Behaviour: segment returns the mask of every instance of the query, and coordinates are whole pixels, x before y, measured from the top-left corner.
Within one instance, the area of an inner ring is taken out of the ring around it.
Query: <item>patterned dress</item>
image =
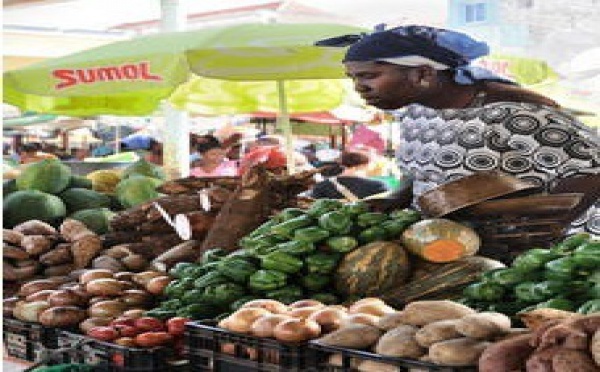
[[[414,176],[414,205],[418,196],[437,186],[479,171],[499,170],[535,183],[545,190],[553,186],[553,180],[580,175],[600,173],[600,139],[592,130],[571,117],[552,108],[525,103],[500,102],[472,108],[435,110],[417,104],[392,113],[399,126],[401,140],[396,157],[400,168]],[[600,236],[600,203],[596,202],[590,209],[573,223],[571,232],[584,230]]]

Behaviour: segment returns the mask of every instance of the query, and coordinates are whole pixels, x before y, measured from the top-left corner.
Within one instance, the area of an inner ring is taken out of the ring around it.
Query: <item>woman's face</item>
[[[209,162],[213,162],[216,163],[220,162],[224,159],[225,155],[225,150],[218,148],[214,148],[204,152],[202,155],[202,158]]]
[[[419,99],[418,74],[415,68],[383,63],[369,62],[345,62],[346,75],[353,80],[355,89],[368,104],[381,109],[397,109],[413,103],[418,103]]]

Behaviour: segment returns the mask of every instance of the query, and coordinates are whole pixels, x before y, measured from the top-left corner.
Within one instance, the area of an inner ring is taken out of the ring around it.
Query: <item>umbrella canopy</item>
[[[101,114],[124,115],[147,115],[156,110],[161,100],[169,97],[176,88],[190,79],[192,74],[214,78],[243,81],[341,78],[345,76],[341,63],[343,52],[340,48],[326,48],[312,46],[316,40],[343,34],[363,32],[360,28],[345,25],[327,24],[243,24],[181,32],[162,33],[114,43],[59,58],[48,60],[19,69],[5,72],[3,77],[4,101],[24,109],[45,113],[66,114],[73,116],[88,116]]]

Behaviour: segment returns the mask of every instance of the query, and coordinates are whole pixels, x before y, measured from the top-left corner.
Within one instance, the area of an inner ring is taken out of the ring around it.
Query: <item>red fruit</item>
[[[93,338],[103,341],[111,341],[116,339],[119,337],[119,333],[115,329],[111,327],[101,326],[93,327],[87,332],[87,335]]]
[[[119,317],[110,322],[110,326],[121,326],[121,325],[125,326],[129,326],[134,327],[135,325],[135,319],[133,318],[123,317]]]
[[[166,332],[147,332],[139,334],[135,338],[135,343],[141,347],[153,347],[165,345],[173,340],[173,336]]]
[[[174,317],[167,320],[166,324],[168,332],[172,335],[178,336],[179,335],[183,335],[185,331],[185,325],[188,321],[192,320],[191,319],[183,317]]]
[[[119,333],[120,337],[133,337],[140,333],[140,332],[136,327],[127,325],[114,325],[113,328]]]
[[[148,317],[142,317],[134,320],[134,326],[141,332],[155,332],[167,330],[163,322],[156,318]]]

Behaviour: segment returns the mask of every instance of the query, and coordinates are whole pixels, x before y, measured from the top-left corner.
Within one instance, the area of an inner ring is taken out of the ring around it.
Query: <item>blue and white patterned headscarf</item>
[[[347,35],[319,41],[315,45],[326,46],[346,46],[350,45],[343,62],[362,61],[381,61],[406,66],[428,65],[438,70],[451,70],[454,74],[454,79],[456,83],[464,85],[471,85],[479,81],[494,81],[511,84],[515,83],[486,69],[471,65],[472,61],[478,58],[489,54],[489,46],[484,42],[478,41],[463,33],[455,31],[425,26],[418,26],[414,25],[398,27],[386,30],[384,25],[377,25],[373,33],[358,35]]]

